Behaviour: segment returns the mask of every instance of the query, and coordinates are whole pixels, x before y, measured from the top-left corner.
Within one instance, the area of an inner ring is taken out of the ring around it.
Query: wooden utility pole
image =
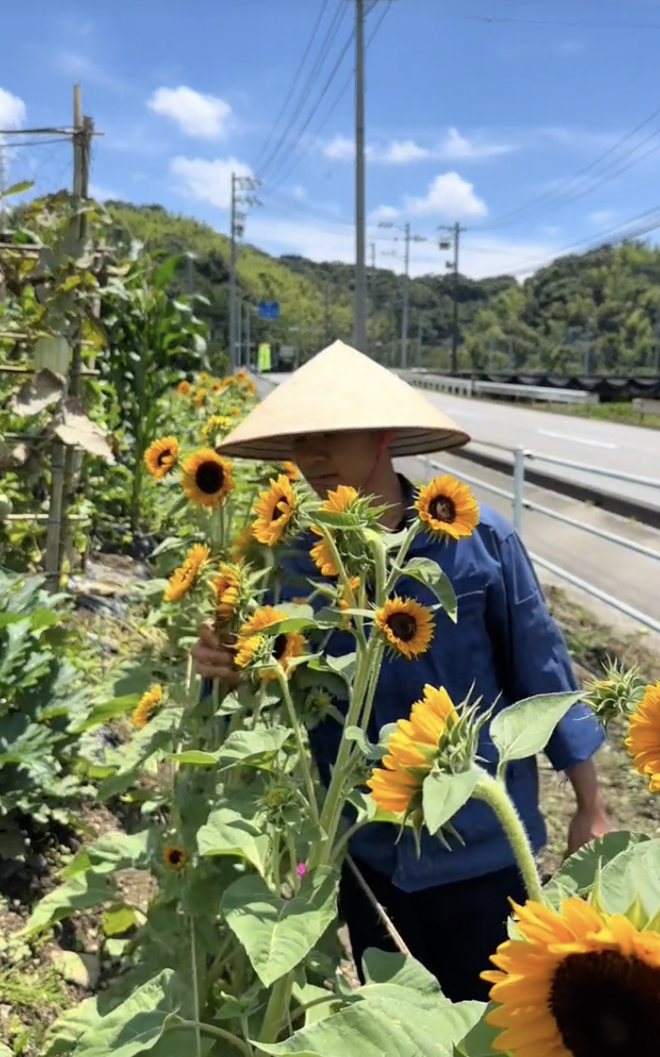
[[[453,262],[448,262],[447,267],[452,269],[453,274],[452,293],[453,312],[452,317],[452,337],[450,374],[454,375],[458,372],[459,322],[459,309],[458,292],[459,270],[459,256],[460,234],[465,231],[458,222],[450,227],[443,225],[439,230],[450,232],[450,239],[441,237],[439,241],[439,249],[449,249],[453,247]]]

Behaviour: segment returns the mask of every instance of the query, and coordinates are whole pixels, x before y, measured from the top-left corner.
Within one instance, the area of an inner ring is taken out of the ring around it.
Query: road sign
[[[261,301],[258,306],[258,314],[260,318],[269,319],[279,319],[279,303],[274,301]]]

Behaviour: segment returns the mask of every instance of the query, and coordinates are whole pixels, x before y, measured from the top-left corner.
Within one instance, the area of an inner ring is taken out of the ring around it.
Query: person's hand
[[[219,680],[226,682],[233,686],[239,685],[240,677],[234,666],[234,653],[226,642],[221,640],[210,625],[204,624],[200,627],[198,640],[191,652],[197,674],[206,679]]]
[[[571,855],[593,840],[608,833],[610,828],[604,806],[600,803],[596,803],[591,806],[579,806],[569,825],[567,854]]]

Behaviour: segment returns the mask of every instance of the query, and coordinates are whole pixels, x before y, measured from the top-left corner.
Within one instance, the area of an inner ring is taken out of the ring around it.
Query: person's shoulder
[[[512,523],[509,519],[487,504],[479,503],[479,524],[477,528],[477,534],[481,536],[488,535],[495,538],[498,543],[503,543],[515,534],[515,530]]]

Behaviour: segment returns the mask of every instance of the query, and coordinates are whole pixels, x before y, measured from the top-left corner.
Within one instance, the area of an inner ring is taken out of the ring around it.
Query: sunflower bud
[[[585,686],[584,701],[606,727],[614,719],[627,717],[633,714],[643,695],[644,683],[636,666],[626,670],[623,665],[615,660],[604,666],[603,678],[590,680]]]

